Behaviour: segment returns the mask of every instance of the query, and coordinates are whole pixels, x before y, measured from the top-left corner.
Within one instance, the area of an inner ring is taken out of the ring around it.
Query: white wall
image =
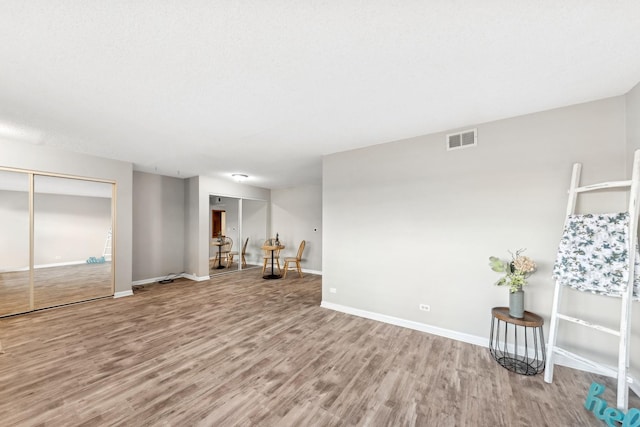
[[[626,129],[627,152],[628,158],[628,176],[631,172],[631,162],[634,150],[640,149],[640,83],[639,83],[627,93],[625,98],[626,102],[626,121],[625,119]]]
[[[625,179],[625,97],[621,96],[584,104],[478,125],[478,147],[446,152],[444,132],[327,156],[323,162],[323,222],[324,228],[323,301],[438,327],[488,339],[491,307],[508,305],[508,289],[492,286],[499,276],[488,268],[488,256],[509,257],[507,251],[527,248],[526,254],[538,263],[539,269],[526,288],[525,309],[541,314],[548,324],[553,294],[551,272],[564,220],[571,166],[575,162],[583,163],[583,183]],[[569,311],[592,311],[607,324],[617,324],[618,301],[574,292],[574,305]],[[570,331],[562,336],[568,347],[594,347],[599,358],[612,354],[611,341],[581,331]],[[625,210],[625,196],[618,194],[592,197],[579,205],[581,210],[604,211]],[[418,303],[430,304],[431,312],[418,311]],[[635,335],[640,334],[640,325],[635,318],[633,328]],[[640,352],[636,347],[631,358],[640,359]]]
[[[147,280],[166,276],[172,273],[177,274],[184,272],[185,235],[185,184],[183,179],[176,178],[140,172],[135,171],[133,177],[133,281]]]
[[[274,236],[277,231],[280,235],[280,239],[286,247],[280,256],[295,256],[299,245],[302,240],[306,241],[302,264],[302,269],[318,272],[322,272],[322,188],[319,184],[315,186],[307,186],[276,190],[272,190],[271,200],[272,210],[272,232]]]
[[[61,150],[46,146],[41,146],[0,138],[0,166],[43,172],[72,175],[74,176],[115,181],[117,185],[116,230],[113,241],[115,252],[115,292],[125,292],[131,290],[132,275],[132,164],[125,162],[100,158]]]

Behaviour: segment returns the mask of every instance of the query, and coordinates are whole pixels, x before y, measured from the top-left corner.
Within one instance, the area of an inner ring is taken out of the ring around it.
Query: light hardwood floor
[[[0,426],[120,425],[125,426],[222,426],[233,425],[284,426],[592,426],[602,425],[582,405],[589,386],[594,379],[607,384],[606,401],[615,403],[612,380],[557,366],[554,384],[544,384],[542,375],[527,377],[510,373],[491,359],[488,349],[320,308],[321,277],[307,274],[302,280],[293,274],[282,280],[262,280],[259,270],[249,270],[199,282],[181,280],[167,285],[151,284],[135,291],[134,296],[96,301],[0,319],[0,335],[5,353],[0,355]],[[640,407],[640,400],[634,396],[630,406]],[[490,311],[487,307],[487,327],[490,322]]]

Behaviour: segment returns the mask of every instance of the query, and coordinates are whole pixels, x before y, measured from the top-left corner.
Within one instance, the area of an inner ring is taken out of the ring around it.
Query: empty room
[[[640,3],[571,0],[530,2],[486,1],[159,1],[1,0],[0,13],[0,424],[10,426],[440,426],[640,426],[640,254],[638,250],[640,179]]]

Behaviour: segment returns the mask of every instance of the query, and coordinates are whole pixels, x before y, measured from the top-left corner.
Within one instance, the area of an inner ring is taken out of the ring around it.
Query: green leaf
[[[492,257],[489,257],[490,262],[489,265],[493,271],[498,272],[506,272],[507,267],[507,263],[494,256],[490,256]]]

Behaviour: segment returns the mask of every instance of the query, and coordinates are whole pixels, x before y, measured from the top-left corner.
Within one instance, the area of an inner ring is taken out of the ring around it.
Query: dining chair
[[[247,237],[242,247],[241,256],[241,261],[243,269],[245,267],[246,267],[247,264],[245,256],[246,254],[246,250],[248,243],[249,238]]]
[[[244,242],[242,247],[241,256],[242,267],[246,267],[246,258],[245,260],[246,249],[248,242],[249,238],[247,237]],[[238,253],[237,251],[230,251],[227,255],[227,269],[228,267],[229,269],[233,262],[234,257],[239,254]]]
[[[280,249],[270,250],[264,249],[262,274],[264,275],[267,265],[271,262],[272,258],[272,251],[273,253],[273,259],[276,264],[278,268],[279,273],[283,272],[282,271],[280,266],[279,259]],[[273,238],[265,240],[263,246],[272,246],[276,240]]]
[[[284,273],[283,278],[286,278],[287,272],[289,269],[289,263],[295,263],[295,267],[301,279],[303,276],[301,268],[301,261],[303,252],[305,248],[306,244],[305,240],[302,240],[299,247],[296,257],[286,257],[284,261]]]

